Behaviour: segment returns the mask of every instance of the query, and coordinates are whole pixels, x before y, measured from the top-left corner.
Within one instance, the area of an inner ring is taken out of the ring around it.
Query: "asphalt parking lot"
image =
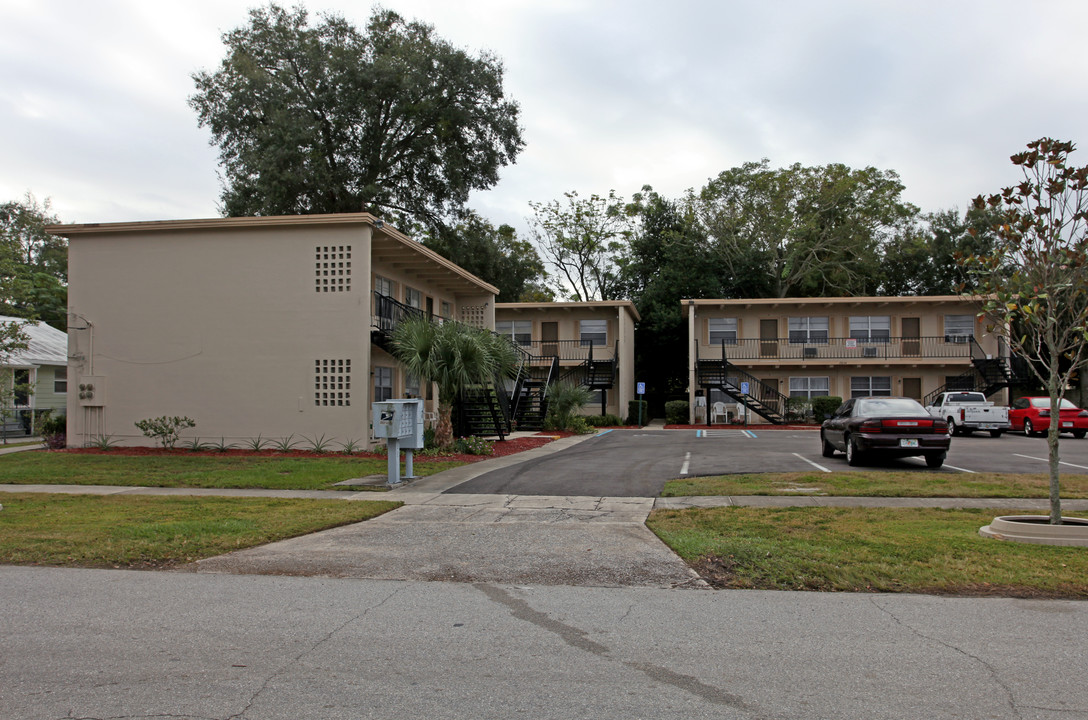
[[[844,454],[825,459],[821,454],[818,430],[729,429],[701,430],[612,430],[556,454],[489,472],[452,489],[450,493],[491,493],[529,495],[588,495],[618,497],[652,497],[658,495],[667,480],[685,477],[758,472],[782,472],[905,471],[959,473],[999,472],[1014,473],[1042,473],[1047,471],[1047,444],[1045,438],[1029,438],[1019,434],[1008,434],[996,439],[984,434],[955,437],[943,469],[928,470],[923,458],[888,459],[857,469],[847,465]],[[1088,474],[1088,439],[1078,440],[1063,434],[1060,447],[1063,473]]]

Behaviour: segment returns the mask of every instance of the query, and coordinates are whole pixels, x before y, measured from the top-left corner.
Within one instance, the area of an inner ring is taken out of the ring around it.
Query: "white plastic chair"
[[[718,418],[722,418],[722,422],[728,422],[728,417],[726,407],[724,402],[720,401],[713,403],[711,410],[710,424],[718,424]]]

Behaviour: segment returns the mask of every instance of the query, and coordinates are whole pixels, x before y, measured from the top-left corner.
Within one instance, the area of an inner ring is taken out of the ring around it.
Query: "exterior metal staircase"
[[[953,378],[924,397],[922,403],[928,406],[943,392],[962,390],[981,392],[988,397],[1006,388],[1030,382],[1032,376],[1026,361],[1017,357],[988,357],[972,336],[971,345],[972,369]]]
[[[784,424],[787,405],[787,397],[749,373],[728,362],[723,342],[721,359],[696,359],[696,383],[705,390],[719,389],[729,397],[773,424]]]

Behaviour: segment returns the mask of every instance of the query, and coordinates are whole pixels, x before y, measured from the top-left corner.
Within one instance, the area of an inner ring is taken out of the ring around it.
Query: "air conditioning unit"
[[[864,347],[863,350],[863,357],[870,358],[874,358],[878,356],[878,349],[875,347]]]
[[[809,358],[813,358],[817,357],[817,348],[811,347],[805,347],[803,350],[804,357]]]

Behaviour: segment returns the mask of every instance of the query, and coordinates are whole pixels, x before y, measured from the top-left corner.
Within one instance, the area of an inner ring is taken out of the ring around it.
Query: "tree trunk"
[[[1057,381],[1052,371],[1048,385],[1050,400],[1050,422],[1047,434],[1049,475],[1050,517],[1050,523],[1056,525],[1062,524],[1061,503],[1060,498],[1059,455],[1060,405]]]
[[[438,411],[438,421],[435,430],[435,442],[438,447],[446,447],[452,444],[453,439],[452,416],[452,404],[440,400]]]

